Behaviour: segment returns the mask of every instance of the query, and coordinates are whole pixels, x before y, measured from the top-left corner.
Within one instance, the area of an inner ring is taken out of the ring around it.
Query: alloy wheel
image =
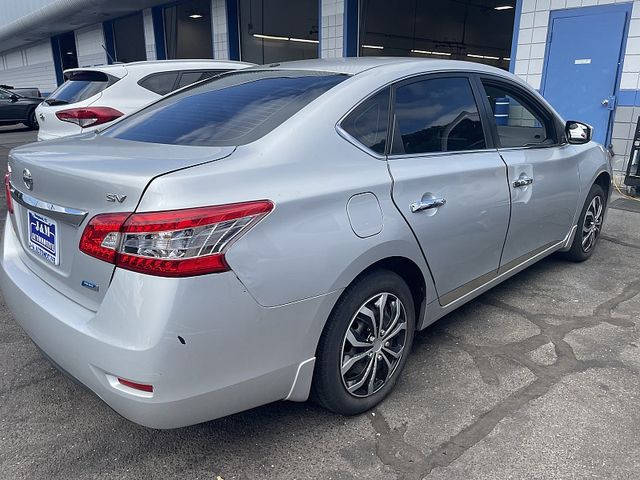
[[[602,226],[603,214],[604,211],[602,198],[598,195],[595,195],[591,201],[585,213],[582,229],[582,248],[585,253],[589,252],[594,247]]]
[[[380,391],[395,372],[404,354],[407,337],[407,315],[403,304],[398,297],[390,293],[381,293],[372,297],[363,304],[352,318],[343,340],[341,354],[341,377],[346,390],[355,397],[368,397]]]

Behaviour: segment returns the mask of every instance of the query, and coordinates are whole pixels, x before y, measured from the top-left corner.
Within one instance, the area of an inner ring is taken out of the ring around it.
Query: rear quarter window
[[[142,87],[150,91],[160,95],[165,95],[173,90],[180,71],[171,71],[167,72],[162,72],[149,75],[137,82]]]
[[[247,144],[267,134],[309,103],[345,79],[346,75],[322,72],[273,71],[234,72],[191,87],[163,99],[121,121],[112,127],[105,130],[102,134],[120,139],[163,144],[207,146],[230,146]]]

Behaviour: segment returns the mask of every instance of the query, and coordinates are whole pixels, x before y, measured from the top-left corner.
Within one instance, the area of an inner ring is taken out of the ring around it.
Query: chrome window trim
[[[491,148],[468,150],[450,151],[428,152],[423,153],[403,154],[389,155],[388,160],[404,159],[409,158],[439,157],[444,156],[467,154],[472,154],[486,152],[496,152],[499,150],[495,148]]]
[[[356,139],[345,130],[342,127],[340,122],[335,127],[338,134],[354,146],[378,160],[385,160],[386,156],[382,154],[382,155],[374,151],[367,147]]]
[[[389,159],[397,156],[378,154],[361,143],[342,128],[341,124],[350,113],[362,104],[381,91],[386,88],[392,89],[399,84],[416,79],[417,82],[420,78],[426,78],[436,75],[463,75],[468,77],[471,85],[470,75],[482,73],[479,71],[471,70],[467,71],[461,70],[451,70],[443,69],[426,72],[420,72],[408,74],[390,81],[371,92],[364,98],[356,103],[343,114],[335,124],[336,131],[344,139],[361,150],[377,159],[382,160]],[[395,114],[392,101],[394,96],[390,94],[390,113]],[[388,137],[392,136],[393,127],[390,123],[388,126]],[[495,150],[495,148],[486,148],[478,151],[488,151]],[[437,152],[440,153],[454,153],[452,152]],[[477,106],[479,113],[481,106]],[[385,148],[387,151],[388,145]]]
[[[29,209],[65,223],[78,227],[82,223],[88,212],[47,202],[36,198],[28,194],[22,192],[17,189],[10,183],[10,190],[11,196],[16,202]]]

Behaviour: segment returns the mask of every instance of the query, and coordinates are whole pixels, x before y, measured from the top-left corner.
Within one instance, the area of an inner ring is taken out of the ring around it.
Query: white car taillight
[[[274,205],[269,201],[256,201],[244,203],[171,211],[144,213],[118,213],[98,215],[91,220],[83,233],[79,246],[81,251],[89,255],[114,264],[122,268],[158,276],[177,277],[199,275],[230,270],[223,256],[229,245],[239,238],[272,210]]]

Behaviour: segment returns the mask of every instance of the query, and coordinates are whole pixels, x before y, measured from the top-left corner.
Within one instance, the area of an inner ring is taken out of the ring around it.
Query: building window
[[[514,21],[515,0],[436,0],[432,1],[398,0],[391,2],[387,0],[361,0],[359,51],[361,56],[406,56],[474,61],[508,69]]]
[[[212,32],[211,25],[211,0],[192,0],[163,8],[166,49],[167,59],[202,58],[213,58]]]
[[[114,52],[115,56],[114,61],[126,63],[127,62],[146,60],[146,53],[144,33],[143,18],[142,13],[140,12],[135,14],[113,20],[111,24],[114,42]]]
[[[319,0],[297,0],[293,2],[289,0],[240,0],[240,18],[241,56],[242,60],[259,64],[268,64],[276,62],[314,58],[318,57],[319,36],[318,31]]]
[[[72,68],[78,68],[78,60],[74,32],[67,32],[56,37],[58,45],[58,49],[61,66],[62,71]]]

